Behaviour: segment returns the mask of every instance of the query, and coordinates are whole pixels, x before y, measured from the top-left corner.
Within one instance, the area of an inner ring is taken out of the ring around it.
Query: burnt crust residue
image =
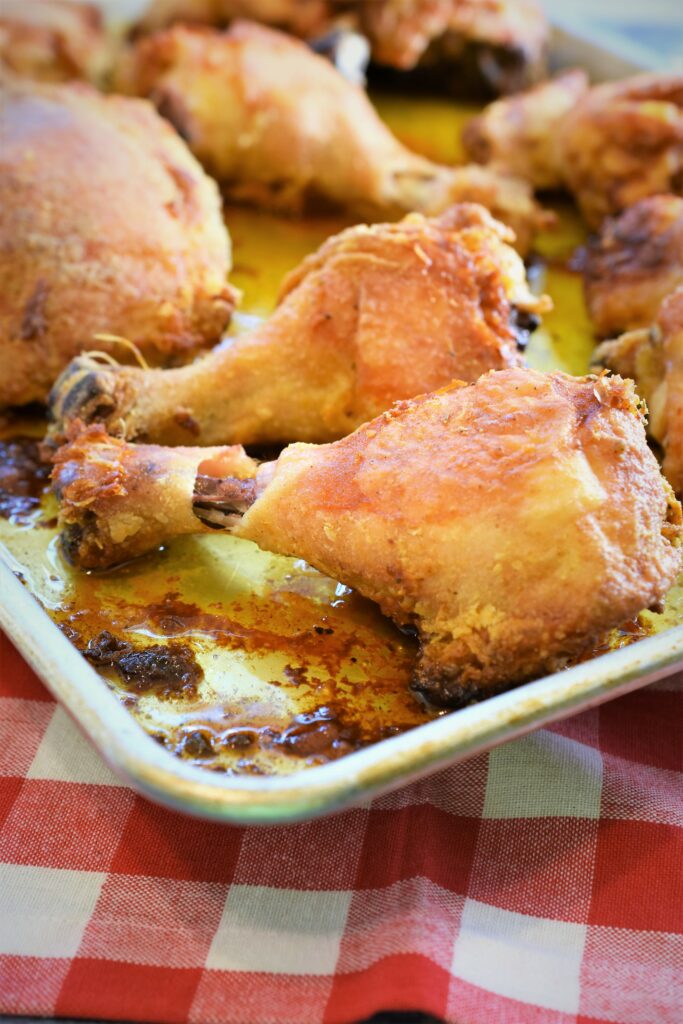
[[[113,668],[126,686],[139,694],[152,693],[161,698],[192,697],[196,695],[198,686],[203,678],[203,672],[191,647],[184,643],[155,644],[137,649],[129,641],[124,641],[105,630],[90,640],[82,651],[83,655],[96,666]]]
[[[47,329],[47,321],[45,311],[45,306],[49,290],[49,284],[43,279],[39,279],[31,295],[25,304],[19,334],[21,340],[34,340],[43,336]]]
[[[6,441],[0,441],[0,516],[9,519],[18,524],[22,523],[40,504],[41,498],[48,485],[50,466],[42,460],[39,442],[29,438],[19,437]]]

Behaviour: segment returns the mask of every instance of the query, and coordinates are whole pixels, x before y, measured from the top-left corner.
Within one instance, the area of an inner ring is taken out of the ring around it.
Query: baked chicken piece
[[[634,379],[639,392],[647,402],[649,417],[648,429],[651,436],[661,445],[664,452],[663,471],[677,494],[683,494],[683,285],[663,301],[656,320],[652,328],[631,331],[614,340],[603,343],[596,351],[596,361]]]
[[[404,71],[416,69],[428,80],[444,83],[454,91],[462,91],[464,79],[478,90],[482,85],[489,94],[512,93],[529,86],[545,76],[549,24],[541,6],[536,0],[376,0],[370,3],[359,2],[357,6],[359,28],[369,38],[373,62]]]
[[[0,63],[15,73],[41,80],[58,81],[80,78],[96,83],[101,80],[109,65],[109,50],[100,9],[96,4],[70,2],[70,0],[4,0],[0,6]]]
[[[222,220],[219,193],[184,144],[147,102],[118,97],[106,98],[83,83],[62,84],[40,83],[5,74],[0,81],[0,396],[0,406],[45,400],[57,376],[77,353],[97,347],[125,357],[125,348],[95,338],[100,333],[124,336],[155,362],[184,356],[217,340],[229,320],[236,296],[225,279],[230,268],[230,241]]]
[[[477,117],[467,124],[463,133],[463,143],[470,158],[479,163],[498,167],[530,182],[535,189],[553,189],[562,187],[564,180],[563,168],[558,143],[558,127],[589,87],[587,74],[578,68],[565,72],[526,91],[508,98],[500,99],[491,104]]]
[[[575,263],[583,271],[585,295],[589,312],[599,337],[612,337],[622,332],[650,326],[655,320],[663,299],[683,283],[683,198],[670,195],[656,195],[641,200],[615,218],[607,218],[600,231],[577,256]]]
[[[559,146],[566,184],[574,195],[588,225],[597,229],[606,216],[616,214],[645,197],[661,193],[683,195],[683,73],[651,73],[593,87],[562,122],[559,133]]]
[[[521,364],[520,345],[539,314],[549,308],[550,299],[529,292],[522,261],[508,243],[511,234],[480,206],[463,204],[434,221],[412,213],[397,224],[352,227],[327,241],[283,280],[279,304],[271,318],[249,334],[229,339],[192,365],[169,370],[103,366],[87,356],[76,360],[61,377],[51,395],[52,432],[59,437],[72,419],[103,422],[111,434],[166,444],[281,443],[294,440],[323,441],[341,437],[402,399],[443,386],[456,377],[470,382],[488,370]]]
[[[203,165],[220,183],[231,200],[292,213],[316,207],[345,209],[366,219],[393,218],[414,210],[433,216],[457,201],[480,202],[515,230],[519,251],[525,251],[535,231],[549,220],[534,202],[527,184],[478,166],[452,168],[438,165],[407,150],[384,125],[362,89],[346,80],[333,66],[296,39],[249,22],[237,22],[227,31],[179,26],[140,40],[119,68],[118,87],[123,91],[149,97],[178,130]]]
[[[661,602],[680,569],[681,510],[646,443],[643,416],[631,382],[613,376],[578,378],[514,368],[487,374],[470,387],[460,383],[398,405],[344,439],[328,445],[291,445],[273,463],[248,464],[236,449],[162,449],[109,438],[99,424],[87,427],[58,452],[54,473],[66,554],[81,568],[104,567],[136,555],[178,535],[223,527],[269,550],[300,558],[372,599],[399,625],[418,630],[422,646],[413,684],[435,702],[457,706],[554,669],[621,621]]]

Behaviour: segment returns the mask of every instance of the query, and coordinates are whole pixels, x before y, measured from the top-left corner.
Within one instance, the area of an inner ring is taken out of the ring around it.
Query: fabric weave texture
[[[674,677],[459,764],[360,808],[314,822],[288,826],[242,828],[198,821],[150,804],[115,778],[8,642],[0,636],[0,1010],[6,1013],[203,1024],[347,1024],[382,1010],[419,1010],[455,1024],[678,1024],[683,1018],[683,749],[683,677]]]

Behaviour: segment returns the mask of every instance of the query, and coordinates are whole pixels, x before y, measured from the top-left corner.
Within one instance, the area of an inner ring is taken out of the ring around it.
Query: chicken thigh
[[[479,201],[514,229],[519,250],[525,252],[536,230],[548,223],[548,216],[536,205],[526,183],[480,166],[444,167],[407,150],[384,125],[361,88],[347,81],[333,66],[296,39],[252,23],[236,22],[228,32],[181,26],[141,39],[119,70],[117,81],[120,90],[148,97],[175,127],[230,199],[291,213],[320,208],[344,209],[368,219],[393,218],[414,210],[434,216],[456,201]]]
[[[324,441],[342,437],[398,400],[443,386],[456,377],[470,382],[486,371],[521,363],[520,344],[551,301],[528,291],[523,262],[509,244],[509,231],[492,219],[483,207],[461,204],[434,221],[413,213],[397,224],[353,227],[328,240],[283,281],[279,305],[269,320],[249,334],[230,339],[193,364],[168,371],[102,365],[87,357],[76,360],[61,377],[51,395],[52,434],[60,435],[72,419],[103,422],[111,434],[166,444],[281,443],[295,440]]]
[[[630,381],[608,376],[579,378],[515,368],[489,373],[470,386],[458,384],[398,405],[346,438],[328,445],[292,444],[273,462],[256,467],[234,449],[162,449],[109,438],[99,425],[89,426],[58,452],[54,475],[66,553],[80,567],[103,567],[136,555],[180,534],[224,527],[270,551],[300,558],[375,601],[397,624],[417,630],[422,644],[413,684],[433,701],[460,705],[553,670],[604,632],[645,608],[659,605],[680,569],[681,509],[647,445],[642,412]]]
[[[231,315],[236,295],[226,281],[230,265],[230,241],[222,219],[218,190],[182,142],[147,102],[120,97],[105,97],[83,83],[40,83],[4,74],[0,82],[0,407],[45,400],[57,376],[77,353],[95,348],[126,354],[124,348],[96,335],[123,335],[156,363],[185,355],[218,340]]]

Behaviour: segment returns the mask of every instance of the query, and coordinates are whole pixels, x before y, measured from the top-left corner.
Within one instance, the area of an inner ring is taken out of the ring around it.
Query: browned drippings
[[[121,641],[105,629],[90,640],[82,651],[85,657],[95,665],[114,669],[126,686],[138,693],[154,693],[162,699],[181,696],[186,698],[196,696],[198,684],[203,677],[203,672],[196,659],[195,653],[188,644],[175,642],[137,647],[127,641]]]
[[[41,498],[47,486],[51,467],[41,459],[39,442],[27,437],[19,437],[8,440],[0,441],[0,515],[18,525],[24,525],[40,506]]]

